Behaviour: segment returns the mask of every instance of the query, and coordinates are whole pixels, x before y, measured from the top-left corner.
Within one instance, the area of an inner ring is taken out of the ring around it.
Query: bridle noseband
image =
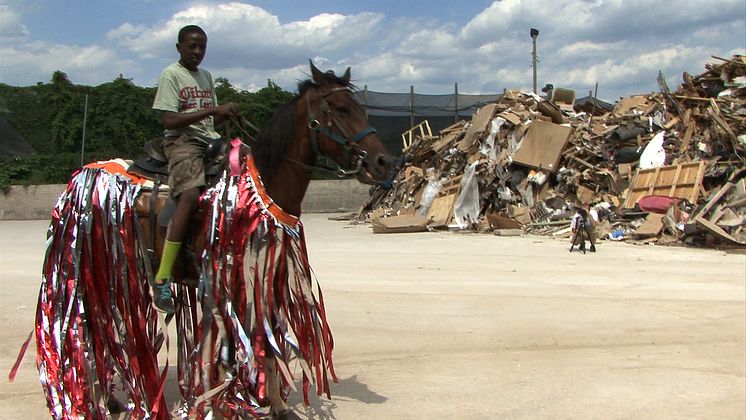
[[[306,94],[308,121],[307,125],[310,130],[310,138],[312,150],[316,155],[328,156],[321,151],[318,145],[317,135],[320,134],[337,143],[343,146],[344,152],[342,162],[338,171],[338,176],[343,177],[359,174],[362,168],[362,165],[367,155],[366,151],[360,147],[358,143],[367,136],[377,132],[371,125],[352,136],[348,135],[348,130],[342,125],[329,105],[326,97],[336,92],[345,91],[352,93],[352,89],[348,87],[336,87],[320,95],[319,100],[320,114],[326,117],[326,124],[322,124],[316,117],[311,107],[311,103],[310,94]],[[356,160],[353,169],[352,166],[353,149],[355,153]],[[339,133],[331,130],[332,126],[335,126]],[[342,168],[349,168],[346,170]]]

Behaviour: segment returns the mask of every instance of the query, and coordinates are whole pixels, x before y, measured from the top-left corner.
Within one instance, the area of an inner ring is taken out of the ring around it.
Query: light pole
[[[82,132],[81,151],[81,155],[80,159],[81,163],[80,166],[82,167],[84,163],[85,144],[86,136],[87,115],[88,103],[88,94],[86,93],[85,97],[84,110],[84,114]]]
[[[530,28],[530,35],[532,39],[532,59],[533,81],[533,91],[536,95],[537,91],[537,61],[536,42],[539,34],[539,30],[534,28]]]

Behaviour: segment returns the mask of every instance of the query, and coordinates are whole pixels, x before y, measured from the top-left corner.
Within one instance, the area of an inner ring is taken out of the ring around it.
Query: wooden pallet
[[[624,208],[633,208],[643,196],[656,195],[683,198],[696,205],[702,192],[702,181],[706,167],[704,161],[647,169],[637,170],[630,187],[624,204]]]

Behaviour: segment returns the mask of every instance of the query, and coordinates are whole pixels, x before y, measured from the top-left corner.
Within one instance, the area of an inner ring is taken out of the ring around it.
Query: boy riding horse
[[[171,287],[173,265],[188,231],[190,221],[202,188],[206,185],[203,158],[208,142],[221,137],[215,130],[215,124],[239,115],[238,105],[232,102],[219,107],[210,71],[198,68],[206,54],[207,34],[197,25],[188,25],[179,30],[176,48],[180,56],[179,61],[168,66],[161,73],[157,92],[152,108],[161,111],[164,128],[163,151],[168,161],[169,177],[168,183],[172,194],[176,201],[176,207],[169,223],[159,269],[155,276],[154,293],[154,302],[157,308],[166,313],[174,313],[174,303]]]

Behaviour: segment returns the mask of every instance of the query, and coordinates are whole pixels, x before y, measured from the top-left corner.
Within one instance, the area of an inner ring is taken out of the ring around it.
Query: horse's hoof
[[[283,410],[272,415],[272,419],[275,420],[303,420],[299,416],[295,414],[290,408]]]

